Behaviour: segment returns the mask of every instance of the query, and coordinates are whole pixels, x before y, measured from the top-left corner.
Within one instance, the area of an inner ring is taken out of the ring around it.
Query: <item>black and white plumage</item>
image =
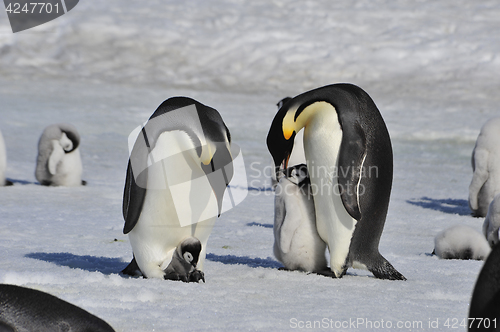
[[[481,217],[485,217],[488,211],[489,205],[495,196],[500,193],[500,117],[490,119],[483,127],[482,127],[472,154],[472,160],[473,176],[469,188],[469,204],[474,216]]]
[[[175,250],[170,263],[164,271],[164,279],[171,280],[180,280],[184,282],[199,282],[199,280],[205,281],[203,272],[196,269],[202,247],[200,241],[194,237],[190,237],[182,242]],[[138,266],[135,256],[132,261],[122,272],[122,273],[136,277],[143,276],[143,275]]]
[[[123,198],[124,234],[128,234],[137,266],[144,277],[164,279],[177,247],[187,238],[194,237],[201,241],[201,251],[197,267],[202,272],[208,239],[216,219],[221,212],[223,196],[233,173],[230,134],[219,113],[214,109],[187,97],[174,97],[163,102],[140,131],[132,149],[128,166]]]
[[[92,331],[95,332],[113,332],[114,330],[110,325],[103,320],[91,314],[83,309],[47,293],[33,289],[12,285],[4,284],[0,284],[0,331],[29,331],[46,332],[61,331],[84,332]]]
[[[316,223],[314,203],[311,187],[306,165],[302,164],[288,168],[280,178],[275,189],[274,254],[277,259],[284,264],[285,269],[290,270],[299,270],[309,272],[319,272],[327,269],[327,263],[325,255],[326,244],[320,237],[316,229]]]
[[[276,167],[287,166],[287,161],[293,149],[295,136],[300,130],[304,129],[304,150],[312,187],[315,191],[314,198],[317,231],[321,238],[327,243],[329,250],[331,276],[342,277],[350,266],[365,268],[372,272],[377,279],[406,280],[378,251],[379,240],[382,233],[388,208],[392,184],[393,162],[391,141],[385,124],[375,104],[365,91],[351,84],[335,84],[313,90],[299,95],[284,103],[273,120],[267,139],[267,144]]]
[[[435,245],[434,254],[443,259],[484,260],[490,252],[490,248],[483,235],[471,227],[464,225],[454,225],[438,233],[435,238]]]
[[[40,184],[54,186],[79,186],[86,183],[82,179],[82,165],[79,148],[80,140],[80,136],[77,130],[73,125],[66,123],[60,123],[51,125],[45,128],[39,140],[38,147],[38,154],[35,175]]]
[[[500,245],[496,244],[486,260],[478,276],[471,298],[469,313],[469,331],[500,331]]]

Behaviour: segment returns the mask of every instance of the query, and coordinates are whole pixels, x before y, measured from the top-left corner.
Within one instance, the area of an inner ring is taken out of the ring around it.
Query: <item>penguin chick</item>
[[[196,237],[190,237],[183,241],[176,249],[170,263],[164,271],[165,272],[164,279],[171,280],[181,280],[184,282],[197,282],[201,280],[205,281],[203,272],[196,269],[199,257],[202,247],[201,243]]]
[[[326,244],[320,237],[316,229],[316,223],[314,203],[311,187],[306,165],[301,164],[288,168],[283,175],[281,175],[276,189],[275,198],[275,210],[274,233],[275,238],[274,247],[274,254],[277,259],[284,264],[286,270],[299,270],[309,272],[317,272],[328,269],[325,254]]]
[[[500,140],[500,117],[491,119],[482,127],[472,154],[472,160],[473,176],[469,188],[469,205],[475,217],[485,217],[487,213],[489,205],[495,196],[500,193],[500,146],[498,143]]]
[[[488,210],[485,220],[483,224],[483,233],[492,249],[498,242],[500,242],[499,238],[500,220],[500,194],[498,194],[490,204]]]
[[[35,175],[40,184],[44,185],[59,186],[79,186],[86,183],[81,179],[82,173],[82,164],[79,150],[80,136],[76,129],[73,125],[65,123],[60,123],[51,125],[45,128],[40,138],[38,145],[38,154]]]
[[[455,225],[438,233],[435,238],[435,246],[434,253],[439,257],[445,259],[460,259],[467,260],[471,259],[478,260],[485,260],[491,250],[488,243],[482,235],[471,227],[463,225]]]

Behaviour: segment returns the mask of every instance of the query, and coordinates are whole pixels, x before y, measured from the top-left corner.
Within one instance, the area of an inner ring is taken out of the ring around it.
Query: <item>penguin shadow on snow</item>
[[[53,253],[35,252],[24,255],[25,257],[39,260],[55,264],[59,266],[66,266],[72,268],[79,269],[91,272],[99,272],[106,275],[117,274],[117,271],[121,271],[127,263],[120,258],[101,257],[86,255],[77,255],[69,253]]]
[[[282,267],[282,264],[271,258],[265,258],[267,259],[259,258],[253,258],[246,256],[224,255],[218,255],[211,253],[207,253],[206,259],[210,261],[219,262],[228,265],[246,265],[253,268],[261,267],[268,268],[272,268],[277,269]]]
[[[453,198],[445,199],[435,199],[424,196],[420,198],[407,200],[406,202],[410,204],[424,208],[442,212],[450,214],[457,214],[463,216],[467,216],[472,215],[467,200],[461,199],[451,199]]]

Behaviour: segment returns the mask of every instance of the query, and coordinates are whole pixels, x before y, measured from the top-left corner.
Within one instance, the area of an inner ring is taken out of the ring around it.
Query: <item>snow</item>
[[[342,3],[322,1],[261,1],[223,0],[182,2],[151,0],[146,7],[142,1],[110,0],[97,2],[82,1],[66,15],[38,27],[12,35],[6,14],[0,13],[0,129],[4,137],[8,157],[6,175],[15,185],[0,188],[0,281],[43,290],[75,304],[104,319],[118,331],[233,331],[301,329],[319,320],[329,330],[374,330],[383,323],[399,330],[466,330],[460,323],[467,317],[473,287],[483,261],[442,260],[431,255],[435,234],[458,223],[480,231],[484,218],[471,218],[467,200],[472,173],[470,157],[481,126],[498,113],[500,8],[496,1],[379,1],[360,0]],[[394,183],[387,219],[379,251],[409,280],[403,282],[374,279],[368,271],[350,269],[340,281],[306,273],[277,271],[281,265],[272,257],[274,200],[269,181],[271,159],[264,142],[279,100],[335,81],[357,84],[369,93],[381,111],[391,135],[394,152]],[[164,99],[183,94],[218,109],[230,129],[233,139],[243,150],[249,190],[245,201],[219,218],[209,239],[204,284],[188,284],[160,280],[124,278],[117,273],[133,258],[128,237],[122,234],[121,202],[128,155],[128,135],[148,118]],[[38,139],[46,125],[60,122],[74,123],[82,136],[81,150],[85,188],[39,187],[34,176]]]

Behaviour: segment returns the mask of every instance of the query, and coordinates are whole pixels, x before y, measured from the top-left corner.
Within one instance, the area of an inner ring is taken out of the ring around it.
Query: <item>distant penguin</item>
[[[471,299],[470,305],[468,325],[470,331],[500,331],[500,245],[496,244],[490,253],[480,272],[475,285]]]
[[[38,145],[38,154],[35,175],[40,184],[50,186],[79,186],[86,183],[82,179],[82,165],[79,148],[80,140],[80,136],[76,129],[73,125],[65,123],[61,123],[51,125],[45,128],[40,138]]]
[[[5,145],[3,137],[1,131],[0,134],[0,186],[12,185],[12,182],[6,179],[5,175],[7,163],[7,158]]]
[[[304,152],[312,186],[318,189],[314,195],[317,232],[329,248],[331,276],[339,278],[343,276],[349,267],[365,268],[372,272],[376,278],[395,280],[405,280],[404,276],[395,269],[379,252],[378,248],[388,209],[392,184],[393,168],[392,148],[389,134],[381,115],[373,101],[365,91],[355,85],[347,84],[334,84],[306,92],[289,100],[280,108],[271,125],[267,138],[267,145],[277,167],[287,168],[289,156],[293,150],[294,141],[298,131],[304,130]]]
[[[285,173],[280,179],[275,191],[274,250],[274,254],[277,259],[282,262],[287,270],[299,270],[309,272],[319,272],[327,269],[327,263],[325,254],[326,244],[319,236],[316,227],[316,219],[312,191],[306,165],[302,164],[287,169]]]
[[[217,111],[192,99],[184,97],[175,97],[166,100],[160,105],[140,131],[131,151],[126,177],[123,200],[124,234],[128,234],[136,263],[143,276],[150,278],[169,279],[170,266],[176,271],[176,266],[171,264],[176,248],[187,238],[193,237],[199,239],[201,246],[197,267],[202,272],[206,253],[208,239],[217,218],[221,212],[224,193],[233,173],[230,133]]]
[[[500,117],[490,119],[483,127],[482,127],[472,154],[472,162],[473,176],[469,188],[469,204],[474,216],[481,217],[485,217],[487,213],[489,205],[495,196],[500,193]]]
[[[0,331],[29,331],[46,332],[61,331],[84,332],[92,331],[95,332],[111,332],[115,330],[107,323],[103,320],[76,306],[47,293],[33,289],[12,285],[0,284]]]
[[[435,238],[435,246],[434,253],[439,257],[443,259],[481,260],[485,260],[491,250],[483,235],[467,225],[455,225],[444,230],[437,234]]]
[[[180,280],[186,282],[197,282],[200,280],[205,281],[203,272],[196,269],[201,249],[201,242],[195,238],[191,237],[181,242],[181,243],[176,249],[170,263],[164,271],[165,272],[164,279],[173,280]],[[142,272],[140,270],[134,257],[132,261],[122,272],[122,273],[136,277],[137,276],[142,276]]]
[[[500,225],[500,194],[497,194],[493,200],[490,204],[488,210],[485,220],[483,224],[483,233],[487,240],[491,248],[495,245],[500,241],[499,237]]]

